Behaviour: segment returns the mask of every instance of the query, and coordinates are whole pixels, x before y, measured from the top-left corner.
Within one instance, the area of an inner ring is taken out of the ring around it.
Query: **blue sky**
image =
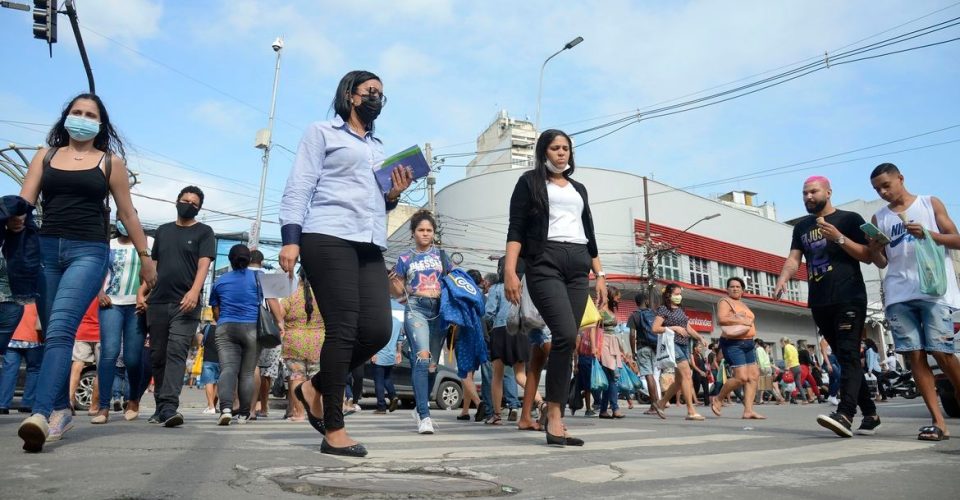
[[[139,193],[171,200],[186,182],[202,186],[210,208],[253,216],[260,174],[260,151],[253,148],[255,130],[266,126],[274,64],[271,42],[281,33],[286,38],[265,214],[272,222],[293,155],[304,127],[310,122],[327,118],[334,88],[345,71],[363,68],[381,75],[389,101],[376,126],[388,152],[431,141],[437,154],[474,151],[476,138],[502,108],[519,118],[536,114],[537,79],[542,60],[578,34],[586,41],[550,61],[545,76],[541,124],[576,131],[609,119],[604,116],[636,110],[814,57],[931,14],[860,44],[960,16],[960,5],[947,1],[825,1],[551,2],[408,0],[353,2],[78,0],[78,9],[100,94],[127,141],[131,169],[140,173]],[[578,164],[642,173],[674,186],[688,186],[809,160],[960,124],[960,41],[926,49],[835,67],[732,102],[637,124],[576,150]],[[31,37],[29,14],[0,8],[0,46],[4,47],[6,76],[0,90],[0,143],[39,144],[66,100],[87,86],[67,19],[61,15],[59,37],[51,60],[45,44]],[[693,191],[706,196],[739,188],[759,192],[759,199],[776,203],[781,220],[802,214],[801,180],[815,172],[833,179],[836,202],[875,198],[867,178],[874,165],[887,160],[902,166],[912,191],[940,196],[957,215],[960,211],[954,172],[960,142],[749,180],[704,186]],[[958,128],[803,166],[813,166],[960,139]],[[144,219],[155,224],[173,219],[173,205],[134,198]],[[462,178],[467,159],[449,160],[439,173],[439,187]],[[217,231],[248,230],[250,221],[207,216]],[[902,47],[960,36],[958,26]],[[592,200],[602,199],[603,186],[590,186]],[[276,224],[265,224],[264,236],[278,236]],[[0,182],[4,193],[17,190],[5,177]]]

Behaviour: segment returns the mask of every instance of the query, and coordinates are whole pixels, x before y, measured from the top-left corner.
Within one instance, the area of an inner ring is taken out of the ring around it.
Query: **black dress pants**
[[[319,362],[320,370],[311,380],[314,387],[322,395],[324,407],[323,416],[327,429],[336,430],[344,427],[342,406],[347,373],[362,365],[387,344],[392,334],[392,321],[387,272],[381,249],[375,244],[354,242],[327,235],[308,233],[301,236],[301,260],[315,297],[326,329]]]
[[[592,261],[586,245],[569,243],[547,242],[541,254],[525,258],[527,283],[532,301],[552,334],[552,347],[546,364],[545,401],[566,405],[572,373],[572,358],[577,336],[588,298],[588,274]]]

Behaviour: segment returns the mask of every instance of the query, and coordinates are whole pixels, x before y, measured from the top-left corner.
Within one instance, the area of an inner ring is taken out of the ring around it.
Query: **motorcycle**
[[[904,371],[891,371],[884,374],[889,381],[888,396],[901,396],[907,399],[913,399],[919,396],[919,392],[910,370]]]

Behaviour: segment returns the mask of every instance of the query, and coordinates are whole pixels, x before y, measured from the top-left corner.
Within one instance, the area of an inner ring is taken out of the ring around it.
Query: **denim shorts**
[[[217,384],[220,374],[220,364],[217,362],[210,362],[204,361],[202,364],[202,368],[200,377],[198,383],[200,385],[213,384]]]
[[[546,344],[550,344],[552,340],[552,336],[550,331],[548,327],[544,326],[544,328],[540,329],[534,329],[529,331],[528,334],[529,340],[531,345],[536,346],[543,346]]]
[[[646,346],[638,346],[638,350],[636,358],[638,364],[639,376],[654,375],[655,348]]]
[[[757,363],[756,357],[755,344],[753,339],[729,339],[722,336],[719,341],[719,346],[728,365],[732,368],[737,368]]]
[[[953,322],[952,314],[955,310],[945,305],[923,300],[912,300],[905,302],[893,304],[887,307],[885,313],[893,334],[896,351],[901,353],[922,350],[933,352],[955,353]]]
[[[688,361],[690,358],[690,349],[689,344],[683,344],[683,345],[675,343],[675,351],[676,363],[680,363],[682,361]]]

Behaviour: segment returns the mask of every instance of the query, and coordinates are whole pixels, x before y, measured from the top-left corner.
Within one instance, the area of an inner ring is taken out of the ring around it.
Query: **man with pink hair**
[[[858,213],[835,209],[831,203],[832,190],[827,177],[811,176],[803,184],[803,199],[808,215],[794,226],[792,245],[776,286],[777,298],[783,295],[788,281],[796,274],[803,258],[807,265],[809,293],[808,305],[820,334],[829,344],[841,367],[841,400],[835,412],[817,417],[817,423],[842,437],[853,437],[852,422],[858,406],[864,415],[857,434],[873,435],[881,425],[860,364],[859,347],[866,314],[867,296],[860,263],[872,263],[872,258],[865,235],[859,227],[865,222]]]

